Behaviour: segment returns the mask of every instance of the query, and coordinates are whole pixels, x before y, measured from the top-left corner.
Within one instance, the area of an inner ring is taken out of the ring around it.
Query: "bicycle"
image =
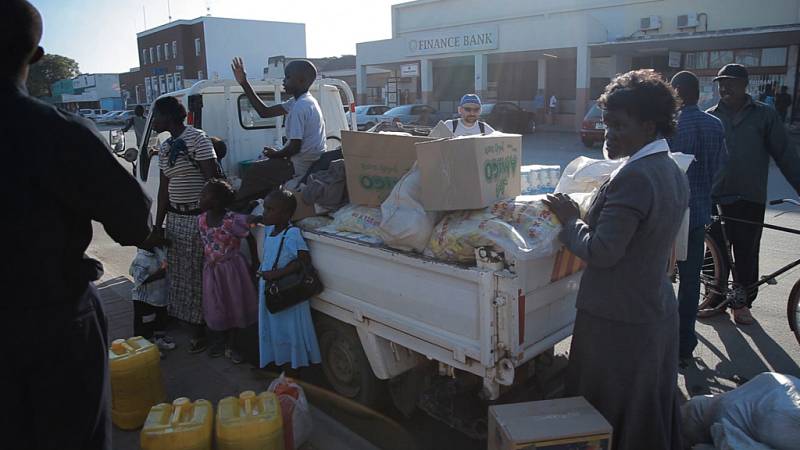
[[[770,274],[762,276],[758,281],[747,286],[743,286],[738,282],[735,267],[735,261],[724,225],[726,221],[742,223],[793,234],[800,235],[800,229],[796,229],[724,216],[718,206],[717,214],[712,216],[712,223],[706,227],[705,242],[705,255],[701,275],[701,301],[698,309],[711,309],[711,305],[715,304],[721,296],[725,298],[712,309],[719,310],[729,307],[736,308],[746,306],[747,302],[747,293],[765,284],[773,285],[777,284],[777,277],[800,265],[800,257]],[[789,295],[787,307],[787,316],[790,328],[800,345],[800,278],[794,285]],[[720,224],[725,245],[725,256],[711,235],[709,230],[716,224]],[[800,202],[792,199],[770,200],[769,205],[776,205],[787,203],[800,207]],[[731,282],[727,275],[730,271]]]

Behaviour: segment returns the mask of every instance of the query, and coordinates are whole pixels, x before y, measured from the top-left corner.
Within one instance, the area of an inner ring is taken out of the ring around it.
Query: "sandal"
[[[191,339],[189,345],[188,354],[195,354],[203,352],[208,348],[206,339]]]
[[[226,348],[225,351],[225,356],[229,359],[230,359],[233,364],[241,364],[244,360],[243,356],[236,350],[231,348]]]

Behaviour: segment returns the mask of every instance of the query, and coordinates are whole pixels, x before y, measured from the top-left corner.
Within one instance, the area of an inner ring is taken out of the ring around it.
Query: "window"
[[[166,76],[166,80],[168,92],[173,92],[175,89],[173,75],[171,74],[167,74]]]
[[[246,129],[276,128],[277,118],[261,118],[245,95],[243,94],[238,97],[238,108],[240,125]],[[259,98],[268,106],[276,104],[274,93],[258,93]]]
[[[149,48],[149,58],[150,64],[153,64],[155,61],[154,48],[150,47],[152,48]]]
[[[157,61],[160,62],[162,57],[161,54],[161,46],[159,45],[156,46],[156,51]]]
[[[148,64],[147,63],[147,49],[142,49],[142,60],[141,64],[144,65]]]
[[[733,51],[711,51],[709,54],[709,68],[720,68],[727,64],[734,62]]]
[[[173,59],[177,58],[177,41],[172,41],[172,51]]]
[[[202,80],[205,79],[204,74],[205,73],[201,70],[197,72],[197,74],[198,80]]]
[[[170,53],[169,48],[170,50],[169,44],[166,43],[162,46],[164,46],[164,58],[165,60],[169,60],[170,58]]]
[[[196,56],[200,56],[201,50],[201,45],[200,38],[195,38],[194,42],[195,48],[195,54]]]
[[[147,103],[151,103],[153,95],[152,90],[151,81],[149,77],[145,77],[144,82],[145,80],[145,94]]]
[[[761,57],[761,66],[786,66],[787,48],[785,47],[780,47],[778,48],[766,48],[762,50]]]
[[[747,49],[743,50],[735,50],[735,62],[749,67],[756,67],[760,65],[761,50],[757,49]]]
[[[164,75],[159,75],[159,80],[160,90],[162,94],[168,92],[167,89],[166,79]]]
[[[174,81],[176,90],[184,89],[183,88],[183,86],[181,82],[181,75],[179,72],[174,74]]]
[[[685,67],[691,69],[708,69],[708,52],[697,52],[693,53],[686,53]]]

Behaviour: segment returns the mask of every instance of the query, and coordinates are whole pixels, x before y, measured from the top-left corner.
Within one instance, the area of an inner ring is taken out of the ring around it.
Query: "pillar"
[[[356,92],[355,96],[357,104],[366,104],[368,100],[367,97],[367,66],[363,65],[357,65],[356,70]]]
[[[576,98],[574,124],[576,131],[580,130],[582,120],[590,99],[589,99],[591,55],[588,44],[583,42],[577,48]]]
[[[788,92],[792,97],[794,99],[796,87],[796,73],[798,66],[798,62],[800,62],[800,46],[796,45],[791,45],[788,50],[787,61],[787,72],[784,83],[788,88]],[[791,118],[794,114],[793,105],[791,105],[787,116],[789,119],[790,124],[791,122]],[[780,87],[777,87],[776,92],[780,92]]]
[[[420,62],[420,67],[421,101],[426,104],[430,104],[434,101],[433,88],[433,60],[427,59],[422,59]]]
[[[479,97],[483,98],[487,96],[488,92],[488,55],[482,54],[477,54],[474,58],[474,78],[475,84],[474,91]]]
[[[537,59],[537,67],[538,71],[537,78],[537,89],[544,91],[545,95],[547,94],[546,90],[547,70],[547,58]]]

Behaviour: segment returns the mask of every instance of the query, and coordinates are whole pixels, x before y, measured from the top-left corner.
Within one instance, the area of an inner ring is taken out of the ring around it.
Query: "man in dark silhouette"
[[[102,265],[83,254],[92,238],[92,220],[103,225],[107,233],[121,245],[138,245],[150,234],[149,200],[131,175],[116,161],[106,143],[86,120],[30,97],[25,87],[30,65],[40,60],[45,51],[38,45],[43,30],[41,15],[25,0],[5,0],[0,3],[0,48],[4,56],[0,68],[0,96],[3,100],[3,117],[0,124],[6,168],[0,182],[8,207],[4,212],[6,265],[1,272],[5,292],[0,303],[0,339],[4,343],[3,362],[0,366],[0,387],[4,404],[0,411],[0,435],[6,436],[9,448],[110,450],[111,446],[107,324],[93,283],[102,273]]]

